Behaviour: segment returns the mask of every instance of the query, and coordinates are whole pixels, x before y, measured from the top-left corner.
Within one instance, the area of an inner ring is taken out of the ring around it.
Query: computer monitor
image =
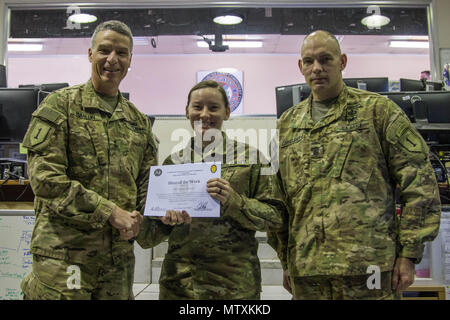
[[[429,92],[422,92],[416,96],[419,96],[426,106],[427,110],[426,109],[427,115],[428,123],[432,124],[437,123],[443,123],[450,124],[450,95],[450,91],[431,91]],[[450,126],[449,124],[449,130]]]
[[[45,84],[37,84],[19,85],[19,88],[34,88],[38,89],[38,95],[37,100],[38,98],[38,104],[40,104],[48,94],[56,90],[66,87],[70,86],[69,85],[68,83],[47,83]]]
[[[346,85],[350,87],[357,88],[373,92],[388,92],[389,90],[389,82],[387,77],[373,77],[371,78],[344,78],[343,80]]]
[[[32,88],[0,88],[0,141],[22,142],[24,136],[28,127],[32,114],[37,107],[36,100],[37,102],[36,91]]]
[[[431,90],[438,91],[443,90],[443,83],[441,82],[426,81],[426,86],[429,86],[433,89]]]
[[[389,92],[382,95],[390,99],[400,107],[404,112],[410,120],[410,121],[414,123],[415,121],[413,110],[413,105],[411,99],[412,96],[411,93],[403,92]]]
[[[424,81],[411,79],[400,78],[400,91],[425,91],[425,85]]]
[[[6,89],[7,85],[6,68],[4,65],[0,65],[0,87],[5,87]]]
[[[277,118],[280,118],[283,112],[305,99],[311,94],[311,90],[307,84],[303,83],[304,84],[296,84],[283,86],[279,86],[275,88],[277,113]]]

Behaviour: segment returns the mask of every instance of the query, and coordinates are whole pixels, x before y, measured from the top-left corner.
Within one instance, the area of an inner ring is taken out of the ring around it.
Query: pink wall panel
[[[275,95],[275,86],[305,82],[297,67],[298,55],[236,55],[218,54],[216,55],[135,55],[132,60],[131,69],[121,85],[121,91],[130,92],[131,100],[143,112],[149,114],[184,114],[187,93],[196,82],[196,71],[213,70],[219,68],[235,68],[243,71],[244,101],[244,114],[276,114]],[[47,57],[10,57],[8,61],[8,85],[15,88],[20,84],[67,82],[71,85],[84,82],[90,77],[90,64],[86,56],[68,56],[62,55]],[[391,80],[397,80],[401,77],[406,78],[418,79],[421,71],[429,68],[429,57],[425,55],[351,55],[343,77],[366,77],[387,76]]]

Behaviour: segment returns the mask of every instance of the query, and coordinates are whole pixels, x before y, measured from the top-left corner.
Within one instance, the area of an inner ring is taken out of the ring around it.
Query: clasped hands
[[[111,215],[109,220],[112,226],[120,231],[120,240],[129,240],[137,236],[139,232],[141,224],[144,218],[138,211],[129,212],[120,208],[121,207],[116,206],[113,211]],[[164,224],[173,225],[187,223],[191,223],[191,218],[187,212],[183,211],[170,210],[166,212],[166,216],[161,217],[160,219]]]

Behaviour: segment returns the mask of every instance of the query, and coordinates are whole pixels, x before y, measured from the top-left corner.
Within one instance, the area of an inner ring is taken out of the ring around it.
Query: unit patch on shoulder
[[[51,127],[52,126],[45,122],[40,120],[36,120],[32,130],[29,136],[31,146],[35,146],[43,142],[47,136],[47,135],[51,128]]]

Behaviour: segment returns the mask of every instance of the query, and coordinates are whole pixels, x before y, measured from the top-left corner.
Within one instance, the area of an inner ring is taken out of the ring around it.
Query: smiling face
[[[191,92],[188,106],[186,106],[186,117],[190,120],[192,128],[196,131],[197,134],[204,134],[209,129],[214,129],[221,130],[223,122],[229,118],[230,114],[230,108],[226,106],[223,96],[217,88],[204,87]],[[197,121],[201,121],[201,127],[198,127],[193,123]]]
[[[132,53],[131,52],[131,44],[130,40],[127,36],[111,30],[99,31],[96,37],[93,48],[89,48],[89,60],[92,66],[92,72],[91,77],[95,90],[101,93],[112,96],[117,95],[120,82],[126,75],[131,62]]]
[[[304,76],[307,83],[310,87],[313,95],[313,100],[322,101],[338,96],[343,87],[342,74],[347,62],[347,58],[345,54],[341,54],[338,42],[331,36],[324,32],[319,31],[313,33],[307,37],[303,43],[301,53],[302,57],[299,61],[299,67],[301,72]]]

